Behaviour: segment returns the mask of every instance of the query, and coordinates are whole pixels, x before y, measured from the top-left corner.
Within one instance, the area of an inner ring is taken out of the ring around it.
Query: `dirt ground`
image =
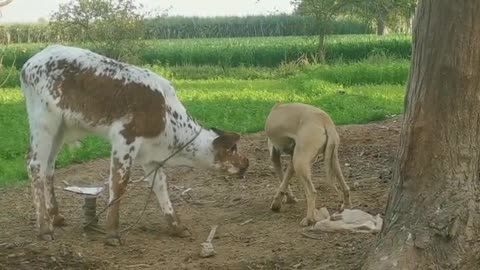
[[[170,235],[155,198],[153,195],[141,220],[123,236],[124,245],[119,247],[104,246],[102,233],[82,231],[83,211],[83,197],[62,190],[66,181],[72,184],[87,183],[103,184],[108,174],[109,160],[99,160],[58,170],[56,174],[57,198],[68,225],[55,231],[56,240],[52,242],[41,242],[36,240],[34,228],[34,213],[29,184],[22,187],[0,189],[0,269],[246,269],[315,269],[348,270],[357,269],[375,239],[374,234],[321,233],[316,240],[302,236],[300,222],[306,211],[303,188],[295,178],[292,182],[292,189],[300,201],[293,205],[284,205],[279,213],[271,212],[269,206],[280,181],[275,178],[269,158],[264,133],[243,137],[240,149],[249,155],[250,167],[246,179],[229,178],[220,174],[186,168],[167,168],[171,199],[181,219],[191,232],[191,237],[181,238]],[[352,191],[353,206],[375,215],[379,213],[383,215],[391,177],[391,170],[396,152],[401,122],[398,116],[385,121],[366,125],[337,126],[341,137],[340,158],[344,175]],[[131,184],[126,198],[122,200],[120,221],[123,228],[135,223],[143,208],[150,188],[144,184]],[[321,164],[316,163],[313,177],[317,190],[317,208],[325,206],[331,213],[339,209],[340,199],[329,185],[321,180]],[[213,243],[217,254],[209,258],[201,258],[199,254],[202,241],[206,240],[212,225],[218,225],[217,233]],[[98,201],[98,211],[105,206],[106,193]],[[132,178],[139,179],[143,175],[140,169],[136,168]],[[99,224],[103,227],[105,215],[101,214]]]

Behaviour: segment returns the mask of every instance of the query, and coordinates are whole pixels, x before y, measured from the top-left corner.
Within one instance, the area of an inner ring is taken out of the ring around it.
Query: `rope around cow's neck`
[[[154,175],[147,198],[145,202],[144,207],[137,220],[133,224],[122,230],[120,233],[122,233],[129,230],[139,222],[143,215],[148,205],[150,197],[153,192],[153,188],[155,183],[158,170],[165,165],[166,162],[181,151],[190,144],[198,137],[202,130],[201,126],[200,128],[192,138],[188,142],[184,144],[169,156],[158,164],[155,168],[150,171],[150,172],[140,179],[132,182],[132,183],[136,183],[144,181],[148,177],[154,172]],[[93,218],[89,222],[83,226],[84,229],[88,227],[104,212],[115,203],[121,200],[125,196],[126,190],[122,195],[114,199]],[[99,228],[91,227],[94,230],[101,233],[105,233],[105,231]]]

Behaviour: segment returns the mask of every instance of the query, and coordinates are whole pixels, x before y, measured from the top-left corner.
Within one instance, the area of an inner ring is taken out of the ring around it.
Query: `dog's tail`
[[[335,128],[335,126],[331,125],[326,125],[326,137],[327,137],[325,149],[323,154],[324,156],[324,165],[326,173],[328,180],[332,185],[337,193],[340,193],[336,185],[339,180],[343,178],[343,175],[341,170],[339,161],[338,156],[338,148],[340,141],[339,136]]]

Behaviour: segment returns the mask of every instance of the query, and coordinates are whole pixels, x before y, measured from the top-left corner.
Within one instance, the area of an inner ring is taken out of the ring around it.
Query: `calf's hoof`
[[[114,247],[122,245],[122,242],[119,236],[115,235],[110,235],[112,236],[107,236],[104,241],[104,244],[110,246],[114,246]]]
[[[315,219],[306,217],[305,218],[304,217],[300,223],[301,226],[312,226],[316,224],[316,223]]]
[[[65,219],[62,214],[58,214],[54,216],[53,223],[54,226],[57,227],[65,226],[66,225],[65,220]]]
[[[271,208],[271,211],[275,212],[279,212],[281,208],[282,204],[281,202],[282,201],[274,200],[271,205],[270,210]]]
[[[342,211],[345,209],[351,209],[352,207],[352,203],[350,201],[342,203],[341,207],[340,208],[341,212]]]
[[[291,195],[286,195],[285,203],[286,202],[288,204],[294,204],[298,202],[298,200],[295,196]]]
[[[326,208],[318,209],[315,208],[313,211],[313,217],[308,217],[308,216],[303,219],[300,224],[303,226],[310,226],[314,225],[318,222],[330,218],[330,214],[329,214],[327,209]]]
[[[54,240],[53,233],[54,232],[45,232],[47,233],[42,233],[38,234],[38,239],[44,241],[52,241]]]

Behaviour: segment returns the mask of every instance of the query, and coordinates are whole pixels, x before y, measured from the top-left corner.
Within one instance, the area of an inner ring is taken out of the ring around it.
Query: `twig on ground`
[[[252,220],[253,222],[253,219],[249,219],[245,221],[240,224],[242,226],[247,224],[251,222]]]
[[[210,257],[216,254],[212,243],[211,243],[215,235],[218,225],[213,225],[206,241],[201,244],[202,247],[200,255],[202,258],[209,257]]]

